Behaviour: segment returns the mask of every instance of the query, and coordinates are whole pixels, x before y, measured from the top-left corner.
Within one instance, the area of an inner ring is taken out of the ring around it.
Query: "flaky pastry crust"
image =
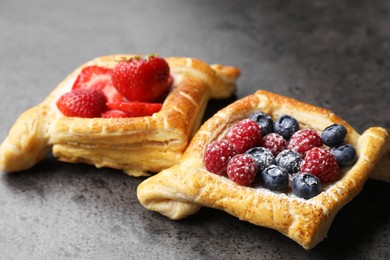
[[[310,249],[324,239],[337,212],[356,195],[360,192],[369,175],[385,150],[384,146],[389,144],[387,131],[379,127],[368,128],[361,136],[347,123],[328,110],[303,103],[299,101],[265,91],[259,90],[254,94],[241,99],[235,102],[218,112],[203,125],[193,139],[185,152],[179,164],[163,171],[141,183],[137,190],[137,196],[142,205],[150,210],[159,212],[171,219],[181,219],[195,213],[203,206],[224,210],[240,219],[258,225],[274,229],[294,240],[306,249]],[[290,114],[299,121],[301,128],[313,128],[319,131],[334,123],[342,124],[348,129],[347,141],[355,147],[359,156],[358,160],[353,166],[342,170],[340,180],[324,186],[324,191],[312,199],[306,200],[294,196],[290,191],[283,193],[273,192],[261,187],[256,188],[241,186],[224,177],[209,172],[204,168],[203,157],[206,146],[213,141],[222,138],[233,124],[247,117],[258,109],[270,115],[275,119],[282,114]]]
[[[174,83],[159,112],[147,117],[119,118],[83,118],[63,116],[54,104],[61,95],[71,90],[73,83],[84,66],[95,65],[112,68],[123,58],[129,58],[135,55],[112,55],[97,58],[79,67],[60,83],[42,103],[24,112],[17,120],[11,129],[8,136],[0,146],[0,170],[8,172],[24,170],[31,167],[51,152],[60,160],[68,162],[82,162],[92,164],[98,167],[109,167],[123,170],[130,175],[138,176],[160,171],[177,163],[193,135],[199,126],[209,98],[226,98],[234,93],[240,72],[237,68],[218,64],[210,65],[197,59],[174,57],[166,58],[174,79]]]

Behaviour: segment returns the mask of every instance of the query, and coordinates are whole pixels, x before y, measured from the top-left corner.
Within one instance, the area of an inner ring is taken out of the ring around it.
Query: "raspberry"
[[[236,149],[238,153],[242,153],[257,145],[262,135],[260,127],[256,122],[249,119],[244,119],[233,126],[227,134],[226,138]]]
[[[271,151],[274,156],[276,156],[282,151],[286,148],[287,144],[286,140],[280,135],[275,133],[270,133],[262,138],[260,141],[260,146],[267,148]]]
[[[298,152],[303,155],[304,153],[314,147],[321,147],[323,144],[321,138],[315,129],[305,129],[304,130],[300,130],[293,134],[293,135],[290,140],[288,147],[289,149],[294,150]]]
[[[329,150],[325,150],[317,147],[314,147],[307,152],[305,157],[301,165],[301,172],[309,173],[319,178],[321,182],[325,183],[334,181],[337,179],[339,168],[338,164],[335,158],[330,152]]]
[[[231,159],[227,167],[227,173],[230,179],[236,183],[241,185],[245,185],[246,186],[251,184],[254,180],[256,175],[257,169],[256,165],[254,161],[250,155],[246,154],[238,154]]]
[[[215,141],[209,144],[206,149],[204,157],[204,164],[206,169],[211,172],[220,175],[224,175],[226,172],[228,163],[231,158],[237,154],[237,151],[231,143],[225,139],[219,141]]]
[[[100,117],[102,112],[106,111],[106,97],[101,90],[89,89],[77,89],[64,94],[57,100],[56,105],[63,115],[73,117],[92,118],[96,117]]]

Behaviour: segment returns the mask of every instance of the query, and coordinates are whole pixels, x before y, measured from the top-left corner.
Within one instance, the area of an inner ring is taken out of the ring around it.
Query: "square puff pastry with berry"
[[[192,140],[182,157],[179,164],[163,171],[142,182],[137,189],[137,195],[140,202],[147,209],[158,212],[174,220],[181,219],[195,213],[203,206],[219,209],[253,224],[274,229],[294,240],[306,249],[310,249],[324,239],[337,212],[355,196],[359,193],[367,179],[384,152],[388,153],[383,160],[389,160],[389,143],[387,130],[379,127],[368,128],[361,136],[348,124],[330,111],[295,100],[265,91],[260,90],[255,93],[233,103],[218,112],[211,118],[203,124]],[[323,191],[315,197],[306,200],[295,196],[288,188],[285,192],[274,192],[262,187],[254,187],[242,186],[232,181],[227,177],[218,175],[207,171],[204,165],[203,158],[207,145],[216,140],[221,140],[234,123],[249,117],[254,111],[261,111],[271,116],[275,119],[283,114],[288,114],[294,117],[300,124],[301,128],[312,128],[319,131],[335,123],[344,125],[348,130],[346,141],[355,147],[358,155],[358,160],[354,165],[343,169],[337,181],[324,185]],[[390,180],[390,174],[387,168],[387,178],[382,174],[382,179]]]
[[[109,167],[123,170],[130,175],[136,176],[147,175],[151,172],[157,172],[176,164],[199,126],[209,98],[226,98],[234,93],[240,72],[238,68],[221,65],[210,65],[197,59],[182,57],[165,58],[169,66],[174,82],[169,93],[163,102],[162,109],[151,116],[122,118],[84,118],[64,116],[57,108],[56,102],[60,96],[70,91],[78,75],[84,67],[96,65],[109,68],[113,68],[120,60],[127,59],[135,55],[113,55],[96,58],[78,68],[62,81],[48,97],[40,104],[26,111],[20,116],[12,127],[8,136],[0,146],[0,170],[10,172],[28,169],[37,163],[51,152],[60,160],[68,162],[93,164],[97,167]]]

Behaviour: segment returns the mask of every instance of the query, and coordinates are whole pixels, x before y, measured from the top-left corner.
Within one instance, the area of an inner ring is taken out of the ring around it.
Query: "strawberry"
[[[107,103],[108,108],[112,109],[113,110],[119,110],[125,112],[128,116],[129,117],[133,117],[150,116],[155,113],[161,110],[163,104],[159,103],[155,103],[135,102],[121,102],[119,103]]]
[[[59,98],[56,103],[57,107],[65,116],[76,117],[89,118],[100,117],[101,113],[106,110],[106,104],[107,100],[105,95],[101,90],[89,89],[75,89],[70,92],[66,93]]]
[[[103,91],[107,98],[109,102],[121,102],[125,100],[121,93],[116,90],[113,86],[111,78],[111,73],[112,69],[98,66],[88,66],[83,68],[73,85],[72,89],[97,89]]]
[[[170,86],[170,69],[168,64],[162,57],[151,56],[145,59],[139,57],[135,57],[119,62],[111,72],[113,86],[129,101],[150,102],[156,102],[167,91]]]
[[[110,110],[103,112],[101,115],[102,118],[124,118],[129,117],[126,112],[118,110]]]

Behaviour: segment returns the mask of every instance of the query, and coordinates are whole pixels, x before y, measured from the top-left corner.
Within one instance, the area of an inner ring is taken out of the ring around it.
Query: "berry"
[[[302,154],[314,147],[321,147],[323,144],[321,139],[319,135],[316,130],[312,129],[305,129],[297,131],[293,134],[289,142],[288,148],[292,150],[294,150]]]
[[[162,104],[158,103],[154,103],[134,102],[122,102],[118,103],[107,103],[108,108],[112,109],[113,110],[119,110],[125,112],[127,115],[127,117],[135,117],[150,116],[155,113],[160,111],[162,107]]]
[[[292,190],[293,194],[300,198],[309,199],[318,195],[322,190],[322,185],[320,180],[315,176],[310,174],[301,173],[297,175],[296,176],[292,182]]]
[[[111,78],[111,73],[112,69],[98,66],[87,66],[82,69],[75,81],[73,85],[72,90],[79,89],[94,89],[103,91],[107,98],[108,102],[120,102],[125,100],[121,93],[118,92],[113,86]]]
[[[220,175],[224,175],[226,172],[228,163],[231,158],[237,154],[237,152],[233,145],[225,139],[213,142],[208,145],[205,151],[204,158],[204,164],[206,169],[210,172]]]
[[[151,56],[145,59],[139,57],[135,57],[120,62],[115,66],[112,72],[112,78],[113,86],[129,101],[152,102],[156,102],[169,88],[170,69],[168,64],[162,57]]]
[[[293,150],[285,150],[278,154],[276,158],[276,165],[286,169],[289,174],[293,174],[299,172],[302,159],[301,155],[297,152]]]
[[[264,147],[270,150],[274,156],[276,156],[287,147],[287,143],[285,139],[281,136],[278,134],[274,133],[270,133],[262,138],[260,141],[260,146]]]
[[[336,180],[339,172],[339,167],[335,157],[331,154],[329,150],[325,150],[317,147],[314,147],[306,153],[305,157],[301,165],[301,171],[303,172],[312,174],[319,178],[323,183],[332,182]]]
[[[294,133],[299,130],[299,124],[295,118],[291,116],[287,115],[281,115],[275,122],[274,127],[274,131],[282,136],[287,140],[289,140]]]
[[[256,165],[252,157],[246,154],[238,154],[233,157],[229,162],[227,168],[227,174],[230,179],[238,184],[246,186],[252,184],[254,180],[256,175],[257,169]]]
[[[235,146],[238,153],[242,153],[258,144],[261,137],[261,130],[259,125],[255,122],[249,119],[245,119],[240,121],[233,126],[226,135],[226,139]]]
[[[269,166],[275,164],[275,158],[270,150],[266,148],[262,147],[255,147],[246,151],[245,154],[246,154],[250,155],[255,162],[259,173]]]
[[[265,169],[261,172],[261,177],[262,183],[264,187],[273,191],[283,191],[288,187],[289,181],[289,175],[287,171],[283,168],[279,167],[275,165],[271,165]]]
[[[331,153],[333,154],[337,161],[340,166],[350,166],[354,164],[357,159],[357,154],[355,148],[349,144],[342,144],[344,145],[337,146],[331,149]]]
[[[118,110],[110,110],[103,112],[101,116],[103,118],[123,118],[130,117],[125,112]]]
[[[324,144],[328,146],[333,147],[342,144],[346,138],[347,130],[343,125],[337,124],[333,124],[324,129],[321,135],[321,138]]]
[[[274,128],[274,124],[272,119],[271,116],[259,111],[257,111],[250,116],[249,119],[254,121],[258,123],[261,129],[262,135],[265,136],[273,132]]]
[[[56,105],[63,115],[73,117],[92,118],[96,117],[100,117],[101,113],[106,110],[106,97],[101,90],[87,89],[76,89],[63,95],[57,100]]]

